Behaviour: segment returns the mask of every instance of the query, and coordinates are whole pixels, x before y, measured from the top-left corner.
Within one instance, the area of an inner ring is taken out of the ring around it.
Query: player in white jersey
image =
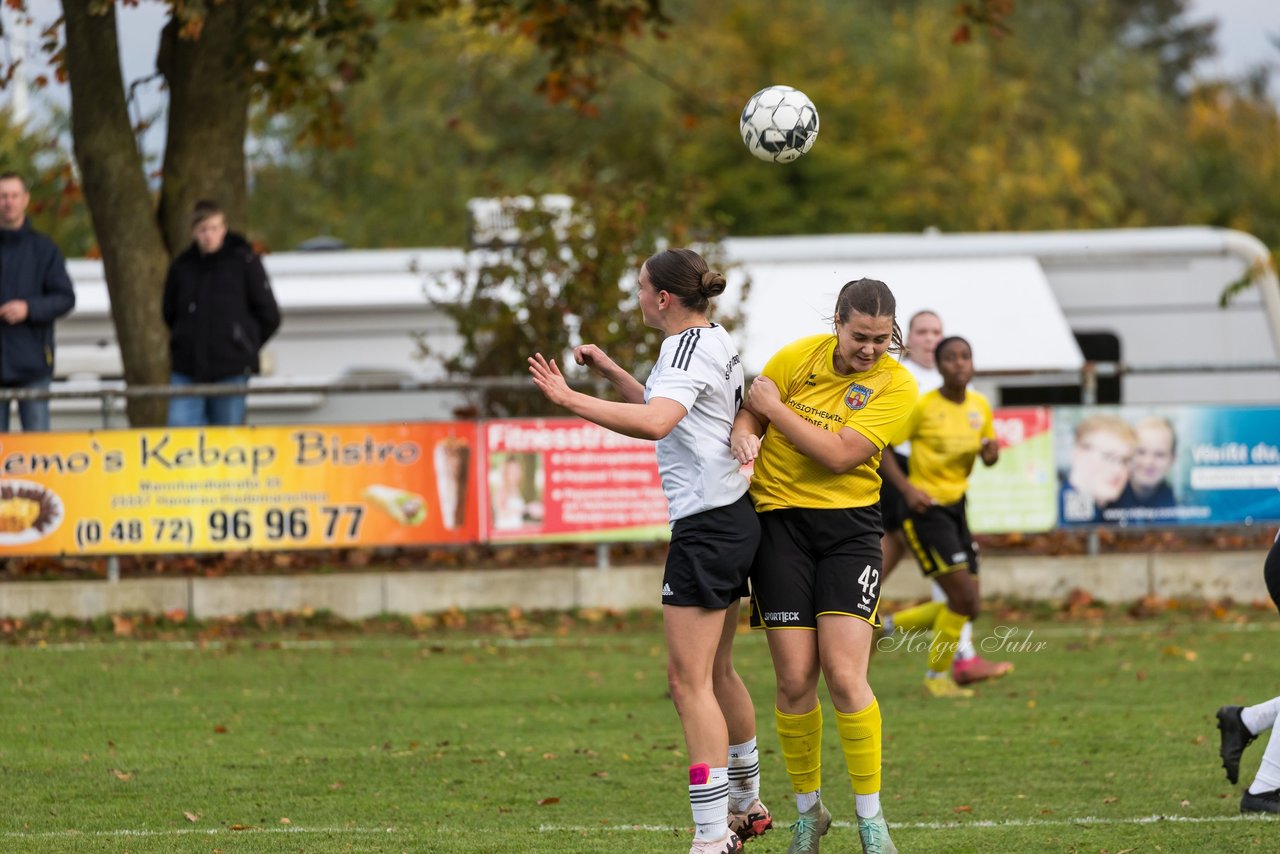
[[[1237,784],[1241,757],[1244,749],[1261,733],[1269,729],[1271,733],[1254,780],[1243,792],[1240,804],[1240,813],[1280,813],[1280,727],[1276,726],[1280,713],[1280,696],[1249,707],[1223,706],[1216,713],[1220,735],[1220,755],[1229,783]],[[1280,531],[1264,561],[1264,579],[1274,604],[1280,610]]]
[[[645,386],[614,362],[598,346],[587,344],[574,348],[574,360],[611,382],[623,401],[604,400],[570,389],[555,362],[536,354],[528,360],[533,381],[549,400],[596,424],[631,437],[655,440],[662,484],[668,500],[672,531],[662,590],[670,693],[680,718],[690,758],[688,793],[696,827],[691,854],[736,854],[744,840],[762,834],[772,826],[771,816],[759,799],[759,770],[754,707],[747,689],[734,668],[731,655],[740,606],[760,534],[759,522],[747,493],[748,483],[729,448],[730,430],[743,398],[743,374],[737,350],[724,328],[708,320],[709,299],[723,292],[726,280],[691,249],[661,251],[644,262],[638,278],[638,299],[645,323],[667,335]]]

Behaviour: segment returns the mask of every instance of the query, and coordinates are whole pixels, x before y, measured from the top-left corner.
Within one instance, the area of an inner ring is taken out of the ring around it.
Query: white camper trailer
[[[1116,359],[1138,369],[1280,364],[1280,291],[1261,242],[1248,235],[1223,229],[1188,227],[1074,232],[730,238],[723,247],[735,266],[726,300],[732,303],[745,276],[753,281],[744,305],[745,325],[737,334],[748,373],[757,371],[782,342],[825,329],[840,284],[864,276],[884,279],[897,294],[901,319],[922,308],[938,310],[948,331],[971,339],[979,369],[1003,373],[977,383],[999,403],[1070,402],[1053,396],[1074,385],[1085,359]],[[419,334],[444,351],[458,344],[448,318],[425,299],[428,275],[464,268],[469,257],[462,249],[435,249],[277,253],[264,257],[285,321],[264,352],[264,375],[254,385],[320,384],[362,377],[440,379],[439,367],[417,358]],[[465,399],[461,393],[330,394],[310,392],[250,396],[250,419],[256,423],[374,421],[447,418]],[[58,379],[88,388],[122,374],[100,261],[75,260],[69,264],[79,300],[75,311],[57,325]],[[1272,403],[1280,399],[1279,367],[1272,371],[1138,373],[1115,384],[1114,397],[1126,403],[1167,402]],[[53,421],[58,429],[101,427],[103,410],[95,400],[55,400]],[[1219,292],[1252,269],[1263,270],[1258,286],[1243,293],[1227,310],[1217,307]]]

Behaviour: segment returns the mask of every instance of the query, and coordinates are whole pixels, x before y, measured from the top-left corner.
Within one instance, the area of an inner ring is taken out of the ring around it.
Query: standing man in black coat
[[[166,281],[162,312],[171,337],[171,385],[216,384],[247,386],[249,376],[260,371],[259,352],[280,325],[280,313],[261,260],[242,236],[228,231],[223,211],[216,203],[201,200],[195,204],[192,217],[193,243],[172,262]],[[172,426],[235,425],[245,424],[246,395],[173,397],[170,401],[168,423]]]
[[[29,195],[25,180],[16,172],[2,172],[0,176],[0,387],[12,389],[47,389],[54,375],[54,321],[71,311],[75,304],[74,290],[62,255],[52,240],[32,228],[26,217]],[[18,409],[23,431],[46,432],[50,426],[49,400],[19,400]],[[10,400],[0,401],[0,432],[10,432]]]

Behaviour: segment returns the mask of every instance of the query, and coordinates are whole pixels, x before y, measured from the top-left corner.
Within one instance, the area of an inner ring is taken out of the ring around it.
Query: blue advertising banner
[[[1280,408],[1155,406],[1061,407],[1054,414],[1055,459],[1059,483],[1059,525],[1065,528],[1098,525],[1121,526],[1154,526],[1239,524],[1280,520]]]

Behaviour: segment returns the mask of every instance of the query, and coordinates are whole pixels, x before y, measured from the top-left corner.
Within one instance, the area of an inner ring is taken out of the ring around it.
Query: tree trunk
[[[194,202],[203,198],[217,202],[226,213],[228,224],[233,230],[244,232],[247,212],[245,147],[251,92],[244,29],[249,0],[210,4],[198,38],[181,38],[179,21],[171,18],[162,33],[158,69],[166,79],[169,91],[169,111],[159,217],[167,244],[175,255],[191,242],[189,216]]]
[[[114,4],[91,0],[63,0],[66,38],[66,61],[71,97],[71,125],[74,150],[92,220],[102,254],[116,335],[121,351],[127,384],[162,384],[168,382],[168,335],[159,310],[169,257],[156,220],[154,204],[126,106],[119,55]],[[167,407],[163,399],[129,401],[128,412],[131,425],[140,426],[164,424]]]

